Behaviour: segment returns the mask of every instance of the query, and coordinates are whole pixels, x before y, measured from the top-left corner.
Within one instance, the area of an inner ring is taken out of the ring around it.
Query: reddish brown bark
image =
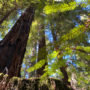
[[[8,71],[8,75],[11,77],[16,76],[20,76],[20,72],[22,63],[24,56],[26,48],[28,38],[30,30],[30,26],[33,20],[34,16],[34,9],[31,5],[30,7],[26,9],[26,10],[21,16],[12,28],[11,30],[0,43],[0,72],[6,73],[6,71]],[[8,69],[5,69],[6,68]]]

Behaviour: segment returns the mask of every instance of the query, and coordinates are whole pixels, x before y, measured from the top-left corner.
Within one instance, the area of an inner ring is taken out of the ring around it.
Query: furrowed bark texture
[[[0,72],[6,73],[7,72],[10,77],[17,76],[19,77],[20,76],[20,72],[22,63],[24,56],[26,48],[28,38],[30,30],[30,27],[32,22],[34,18],[34,9],[31,5],[30,7],[26,9],[26,10],[21,16],[15,24],[10,31],[0,43]]]
[[[38,60],[36,61],[39,61],[45,59],[46,61],[46,54],[47,56],[46,51],[46,44],[45,37],[45,33],[43,29],[44,29],[44,25],[41,25],[40,28],[40,30],[43,30],[39,32],[39,33],[41,37],[39,41],[39,45],[38,54]],[[38,74],[35,76],[40,76],[44,74],[44,70],[46,65],[47,65],[47,62],[45,62],[45,63],[42,67],[38,69],[36,74]]]

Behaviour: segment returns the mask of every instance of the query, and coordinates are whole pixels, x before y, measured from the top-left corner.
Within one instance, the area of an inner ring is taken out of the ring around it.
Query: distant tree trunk
[[[47,60],[45,59],[47,59],[46,56],[47,55],[46,52],[46,44],[45,37],[45,33],[43,29],[44,29],[44,25],[40,25],[40,29],[39,34],[41,37],[39,41],[38,55],[38,57],[37,62],[43,59]],[[43,68],[38,69],[36,72],[36,76],[42,76],[44,73],[45,66],[47,65],[47,61],[42,67]],[[42,30],[42,31],[41,32],[41,30]]]
[[[70,85],[70,81],[69,83],[68,78],[69,80],[68,75],[66,70],[66,66],[64,67],[60,67],[60,71],[61,71],[64,77],[62,80],[64,80],[62,81],[68,85]],[[54,44],[55,49],[58,50],[59,48],[59,46],[55,45],[55,41],[57,41],[57,36],[54,29],[54,27],[51,23],[51,27],[52,31],[51,29],[52,33]],[[58,58],[58,60],[64,60],[62,58]],[[59,54],[60,56],[60,53]]]
[[[35,44],[32,51],[32,56],[30,57],[35,57],[35,60],[37,56],[36,55],[37,50],[36,49],[37,43],[35,43]],[[28,72],[29,78],[37,76],[36,75],[36,70],[33,71],[29,73]],[[28,66],[31,67],[32,67],[36,64],[36,60],[32,62],[29,62]]]
[[[6,20],[13,11],[16,10],[16,7],[13,8],[5,14],[5,15],[0,21],[0,26],[2,24],[4,20]]]
[[[26,10],[21,16],[12,28],[11,30],[0,43],[0,72],[6,73],[7,72],[10,77],[17,76],[19,77],[20,76],[20,72],[22,63],[24,56],[26,48],[28,38],[30,30],[30,27],[34,17],[34,11],[35,11],[33,7],[31,5],[30,7],[26,9]]]

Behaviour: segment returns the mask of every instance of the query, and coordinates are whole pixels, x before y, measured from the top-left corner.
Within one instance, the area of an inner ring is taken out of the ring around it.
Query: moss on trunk
[[[10,79],[9,80],[8,75],[6,75],[0,74],[0,90],[73,90],[71,88],[65,85],[62,81],[52,78],[47,79],[47,80],[42,81],[41,82],[39,78],[26,79],[15,77],[14,77]]]

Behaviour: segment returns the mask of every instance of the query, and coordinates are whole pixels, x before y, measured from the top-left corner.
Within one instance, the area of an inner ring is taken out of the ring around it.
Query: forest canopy
[[[12,74],[12,76],[17,76],[26,78],[39,77],[42,79],[46,79],[47,77],[56,78],[63,81],[66,84],[71,85],[74,89],[78,89],[89,90],[90,88],[90,81],[89,83],[90,75],[90,24],[90,1],[88,0],[0,0],[0,52],[0,72],[4,72],[10,74],[16,72],[15,74]],[[13,72],[12,73],[13,70],[18,70]],[[17,66],[14,66],[14,62],[15,64]]]

